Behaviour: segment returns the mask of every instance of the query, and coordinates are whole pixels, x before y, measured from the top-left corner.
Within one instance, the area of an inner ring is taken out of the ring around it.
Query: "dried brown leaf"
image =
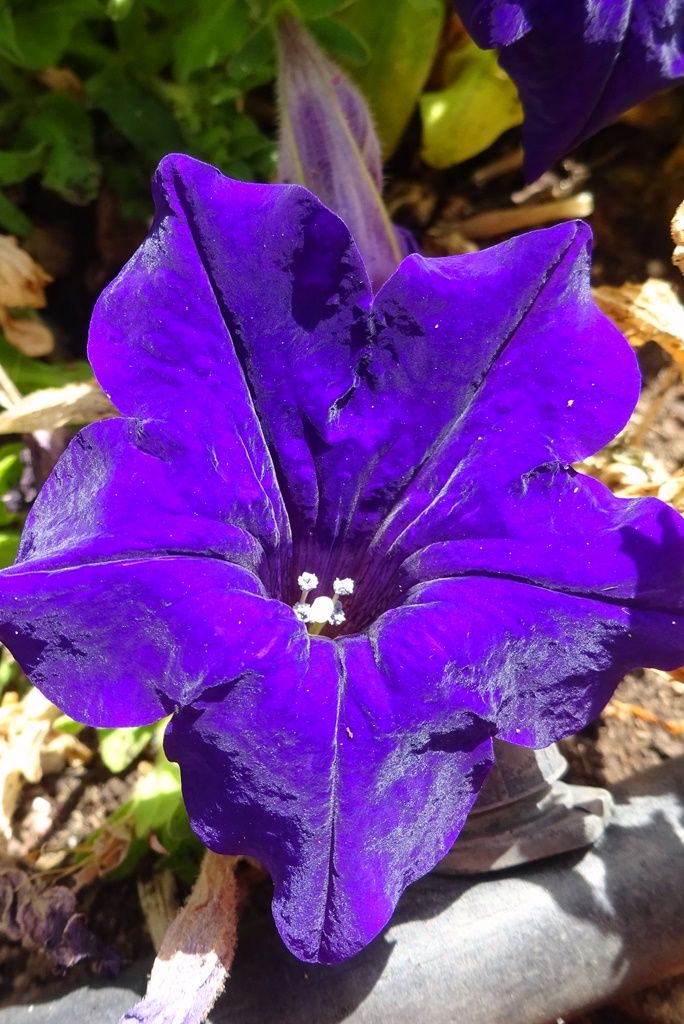
[[[463,220],[457,225],[458,229],[466,238],[477,240],[491,238],[549,223],[590,216],[594,209],[593,195],[586,191],[565,198],[515,207],[486,211]]]
[[[112,822],[107,822],[98,833],[78,869],[74,874],[74,884],[77,889],[87,886],[97,879],[112,872],[122,864],[128,854],[133,836],[133,825],[131,821],[123,820]]]
[[[93,960],[98,970],[116,971],[120,963],[118,956],[103,945],[86,927],[83,915],[79,913],[74,892],[60,885],[45,886],[37,878],[10,864],[0,864],[0,931],[13,941],[21,942],[26,949],[39,951],[48,957],[54,969],[61,972],[85,959]]]
[[[19,400],[6,410],[0,413],[0,434],[27,433],[39,430],[51,430],[73,423],[87,423],[117,415],[117,411],[96,383],[92,382],[75,383],[56,388],[43,389],[32,393]]]
[[[164,938],[179,910],[176,882],[173,872],[167,869],[154,874],[149,881],[138,880],[137,885],[138,896],[149,934],[156,950],[161,948]]]
[[[642,284],[627,283],[619,287],[601,286],[594,289],[594,297],[600,307],[625,334],[633,345],[639,346],[653,340],[670,354],[682,370],[684,370],[684,307],[672,285],[662,279],[650,278]]]
[[[36,78],[49,89],[58,92],[66,92],[73,96],[80,101],[85,102],[87,98],[86,90],[83,82],[71,69],[63,67],[49,67],[37,72]]]
[[[632,717],[664,729],[672,735],[678,737],[684,736],[684,720],[663,719],[651,711],[636,704],[613,699],[604,710],[603,715],[607,717],[614,717],[624,719]]]
[[[675,246],[672,258],[673,264],[678,267],[681,272],[684,273],[684,200],[678,207],[671,222],[671,234],[673,242]]]
[[[18,245],[16,238],[9,236],[0,236],[0,305],[6,308],[42,308],[46,305],[45,286],[53,280],[33,258]]]
[[[66,737],[52,728],[60,712],[39,691],[32,689],[21,701],[11,692],[4,695],[0,708],[0,842],[11,837],[11,823],[24,783],[35,783],[41,780],[47,766],[56,766],[60,771],[66,762],[72,764],[87,761],[92,753],[74,736]]]
[[[10,343],[28,356],[43,356],[54,349],[54,338],[51,331],[36,318],[24,318],[15,316],[14,309],[41,309],[46,305],[45,286],[53,280],[45,271],[26,251],[19,247],[16,239],[11,236],[0,236],[0,327]]]
[[[16,348],[24,354],[31,357],[40,357],[50,354],[54,348],[54,336],[51,330],[39,319],[32,317],[17,317],[5,312],[4,318],[1,318],[3,331],[8,341]]]

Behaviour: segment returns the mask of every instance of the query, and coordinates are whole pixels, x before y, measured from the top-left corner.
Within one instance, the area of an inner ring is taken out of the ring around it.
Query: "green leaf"
[[[41,169],[44,161],[44,145],[40,143],[28,150],[0,150],[0,186],[12,185],[23,181]]]
[[[11,62],[17,64],[21,64],[23,58],[17,38],[15,23],[11,10],[7,6],[3,6],[0,10],[0,56],[4,57]]]
[[[409,120],[433,63],[444,19],[444,0],[394,0],[390,3],[364,1],[351,6],[339,16],[340,22],[362,39],[371,55],[365,66],[357,67],[350,61],[347,68],[363,91],[372,110],[385,153],[390,154],[396,146]]]
[[[0,448],[0,499],[10,492],[18,487],[24,468],[21,455],[24,446],[21,442],[5,445]],[[13,512],[0,500],[0,528],[7,537],[5,544],[6,551],[12,554],[11,559],[3,561],[3,565],[10,564],[14,559],[19,528],[24,517],[21,513]]]
[[[5,7],[0,24],[0,53],[29,70],[39,70],[58,63],[68,46],[72,32],[79,22],[87,18],[102,18],[105,10],[97,0],[21,0],[14,3],[15,11],[13,17]]]
[[[86,381],[92,379],[92,370],[87,362],[80,361],[67,364],[61,363],[50,364],[27,356],[20,352],[0,334],[0,363],[20,391],[24,394],[43,388],[58,387],[68,383]]]
[[[167,826],[182,804],[180,773],[177,765],[168,761],[162,753],[152,770],[141,778],[137,784],[131,801],[136,835],[141,838],[158,833],[161,828]]]
[[[176,76],[181,82],[185,82],[193,71],[214,67],[245,46],[253,27],[247,6],[242,0],[200,0],[192,18],[184,27],[182,34],[178,34],[174,46],[174,65]]]
[[[342,63],[355,66],[367,64],[370,58],[370,52],[368,46],[359,34],[345,25],[330,18],[322,18],[308,26],[311,32],[334,59]]]
[[[18,685],[22,675],[19,666],[10,653],[5,647],[0,650],[0,694],[4,693],[7,688],[11,687],[18,689]]]
[[[133,7],[134,0],[108,0],[107,7],[107,15],[114,21],[118,21],[128,16]]]
[[[20,536],[19,530],[7,531],[9,530],[0,530],[0,568],[4,568],[12,564],[15,560],[19,544]]]
[[[297,6],[304,21],[308,21],[331,16],[348,7],[353,0],[297,0]]]
[[[481,50],[472,42],[450,55],[448,67],[449,84],[440,91],[426,93],[421,97],[420,106],[423,128],[422,158],[434,168],[445,168],[469,159],[486,149],[506,130],[522,123],[523,113],[515,86],[498,64],[495,52]]]
[[[96,75],[87,82],[87,90],[90,101],[97,108],[105,112],[118,130],[143,156],[150,167],[154,166],[164,154],[185,149],[183,136],[168,106],[147,87],[130,78],[125,69],[117,65]]]
[[[69,716],[62,714],[55,719],[52,725],[52,729],[66,734],[77,735],[85,729],[85,725],[70,718]]]
[[[16,205],[10,201],[7,197],[0,193],[0,229],[6,232],[22,237],[26,236],[31,230],[32,226],[30,221]]]
[[[0,496],[18,486],[24,467],[21,458],[21,453],[24,447],[20,441],[15,443],[3,445],[0,449]]]
[[[263,27],[253,32],[243,47],[232,56],[228,62],[226,69],[229,77],[241,84],[244,90],[269,81],[274,77],[275,61],[275,53],[274,40],[271,30],[267,27]]]
[[[142,752],[149,743],[157,731],[157,725],[138,726],[140,727],[99,729],[97,731],[100,756],[104,764],[112,773],[117,774],[125,770]]]
[[[83,204],[93,200],[99,191],[100,167],[94,156],[94,141],[91,121],[84,107],[72,96],[63,92],[52,92],[36,98],[22,127],[21,136],[37,145],[42,144],[47,149],[42,169],[42,182],[45,187],[54,191],[70,202]]]

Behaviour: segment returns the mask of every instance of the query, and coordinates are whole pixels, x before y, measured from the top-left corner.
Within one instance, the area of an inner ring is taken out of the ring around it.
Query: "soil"
[[[684,95],[682,90],[642,106],[628,121],[603,131],[534,188],[525,190],[518,167],[483,182],[483,173],[504,158],[514,163],[519,138],[512,132],[485,154],[455,170],[439,174],[414,163],[415,141],[409,132],[405,146],[390,168],[389,197],[395,217],[412,231],[426,251],[436,255],[467,249],[472,243],[464,233],[468,218],[480,213],[524,207],[526,203],[591,191],[597,211],[591,220],[596,236],[594,275],[596,283],[640,282],[653,275],[667,277],[680,289],[683,283],[670,265],[669,221],[684,193],[684,143],[680,142]],[[58,332],[63,352],[83,355],[87,318],[96,294],[137,244],[145,226],[122,223],[107,196],[89,210],[74,211],[43,197],[34,214],[40,225],[28,246],[58,280],[51,287],[48,318]],[[684,683],[662,673],[646,671],[630,675],[617,690],[616,699],[596,724],[563,743],[573,781],[609,786],[662,760],[684,754]],[[28,862],[47,843],[54,849],[85,839],[128,794],[136,769],[124,779],[108,775],[96,758],[88,765],[68,770],[26,789],[16,819],[14,854]],[[133,878],[115,882],[99,881],[80,892],[80,905],[92,930],[128,962],[152,952]],[[667,376],[670,358],[653,345],[640,352],[646,382],[644,404],[658,403],[651,425],[642,440],[644,449],[653,453],[671,471],[684,468],[684,384]],[[10,942],[0,942],[0,1006],[23,1002],[90,977],[91,967],[79,964],[64,981],[53,976],[44,958]],[[584,1017],[579,1024],[683,1024],[684,1018],[684,980],[676,980]],[[37,796],[49,801],[54,827],[49,836],[31,834],[31,809]],[[477,243],[484,246],[501,238],[494,233]]]

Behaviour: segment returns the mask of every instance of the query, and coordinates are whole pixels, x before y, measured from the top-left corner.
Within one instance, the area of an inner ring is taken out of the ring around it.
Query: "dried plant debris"
[[[671,235],[675,246],[672,258],[673,264],[684,274],[684,201],[678,206],[671,223]]]
[[[115,408],[95,381],[87,382],[67,384],[61,387],[38,390],[13,402],[4,412],[0,412],[0,434],[28,433],[40,430],[52,430],[70,424],[82,424],[118,415]]]
[[[30,356],[45,356],[54,349],[54,339],[52,333],[40,320],[33,311],[43,308],[46,304],[45,287],[53,280],[33,258],[19,246],[16,239],[11,236],[0,236],[0,326],[8,341],[23,353]]]
[[[9,862],[0,862],[0,930],[9,940],[21,943],[27,950],[38,951],[45,955],[56,972],[61,972],[84,960],[90,960],[97,972],[115,972],[121,966],[118,956],[102,944],[86,927],[84,916],[78,912],[74,892],[62,885],[45,885],[37,876],[33,876]]]
[[[60,772],[67,764],[85,763],[91,758],[91,752],[76,736],[56,730],[54,724],[60,713],[40,692],[32,688],[22,700],[12,691],[5,694],[0,705],[0,846],[5,846],[12,835],[12,818],[17,807],[24,783],[37,783],[48,773]]]
[[[235,858],[219,856],[208,851],[205,856],[199,878],[187,902],[165,933],[152,969],[145,998],[123,1017],[121,1023],[137,1021],[158,1024],[201,1024],[223,990],[231,968],[237,943],[237,929],[241,895],[235,872],[238,862]]]
[[[638,447],[616,445],[608,447],[583,462],[581,466],[582,471],[600,479],[619,497],[657,497],[684,513],[684,469],[670,473],[661,460],[651,453]]]
[[[672,285],[667,281],[657,278],[650,278],[641,284],[626,283],[618,287],[602,286],[595,288],[593,294],[598,304],[623,332],[634,346],[638,347],[652,340],[666,351],[684,372],[684,306]]]
[[[664,729],[675,737],[684,737],[684,719],[664,719],[648,709],[631,702],[625,702],[614,698],[604,710],[603,715],[607,717],[615,716],[624,718],[631,716]]]

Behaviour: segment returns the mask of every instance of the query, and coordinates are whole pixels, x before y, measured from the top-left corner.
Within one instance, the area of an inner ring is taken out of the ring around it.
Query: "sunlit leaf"
[[[57,387],[73,382],[86,381],[92,378],[92,370],[87,362],[81,361],[64,364],[49,364],[24,355],[15,348],[0,334],[0,364],[23,394],[42,388]]]
[[[125,770],[142,752],[149,743],[157,729],[156,724],[129,728],[110,728],[97,730],[100,756],[104,764],[112,773],[117,774]]]
[[[425,93],[419,101],[423,126],[423,159],[433,167],[442,168],[463,162],[486,149],[506,130],[522,123],[522,109],[515,86],[499,66],[494,51],[482,51],[473,43],[469,43],[450,55],[447,67],[448,85],[442,90]]]
[[[394,0],[390,3],[359,2],[352,5],[339,16],[339,20],[362,40],[370,53],[370,59],[360,68],[348,62],[349,70],[363,90],[371,106],[386,154],[393,152],[414,109],[433,62],[446,10],[442,0]]]
[[[12,564],[16,558],[20,537],[19,529],[15,530],[0,530],[0,567],[4,568]]]
[[[62,732],[69,735],[78,735],[86,727],[81,723],[77,722],[66,715],[62,714],[53,722],[53,729],[59,732]]]

